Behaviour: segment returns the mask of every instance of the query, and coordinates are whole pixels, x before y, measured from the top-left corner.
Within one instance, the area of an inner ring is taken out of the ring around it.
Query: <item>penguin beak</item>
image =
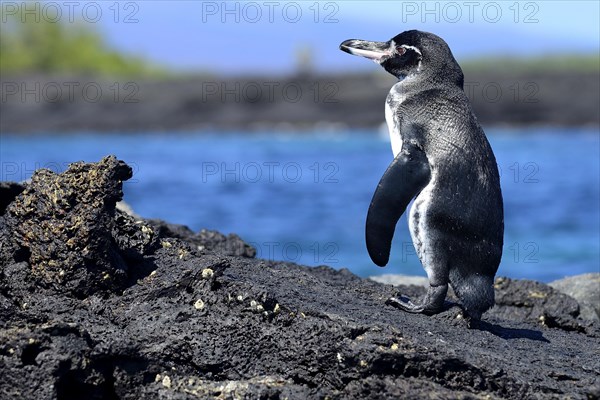
[[[354,39],[344,41],[340,45],[340,50],[348,53],[354,55],[365,57],[372,60],[377,63],[381,63],[384,59],[389,57],[392,55],[393,49],[390,42],[377,42]]]

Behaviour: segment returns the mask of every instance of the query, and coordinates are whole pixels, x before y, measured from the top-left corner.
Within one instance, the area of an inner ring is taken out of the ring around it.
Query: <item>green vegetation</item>
[[[473,59],[460,62],[461,66],[467,72],[495,71],[499,70],[510,71],[518,73],[523,72],[591,72],[600,73],[600,55],[596,54],[587,55],[581,54],[564,54],[562,55],[551,55],[528,58],[517,58],[509,56],[505,57],[496,57],[484,59]]]
[[[77,74],[109,76],[129,76],[155,78],[172,77],[168,71],[139,57],[123,54],[110,48],[104,39],[101,32],[82,22],[71,23],[66,21],[52,22],[23,10],[42,9],[41,3],[35,2],[19,7],[19,12],[2,15],[3,22],[0,26],[0,75],[8,75],[38,73],[47,74]],[[490,71],[510,71],[516,73],[549,72],[559,72],[600,73],[600,55],[567,54],[525,58],[511,56],[458,60],[466,73]],[[300,69],[310,70],[312,58],[310,48],[299,48],[297,56]],[[187,75],[179,72],[178,76]],[[192,75],[199,74],[195,70]]]
[[[7,22],[2,22],[0,38],[0,74],[7,75],[34,73],[59,74],[68,73],[109,76],[142,76],[153,77],[165,75],[165,71],[158,67],[150,64],[141,58],[123,55],[116,51],[109,48],[101,34],[80,22],[71,23],[51,22],[40,18],[36,21],[35,15],[18,13],[4,16]],[[30,3],[27,8],[32,9],[34,3]]]

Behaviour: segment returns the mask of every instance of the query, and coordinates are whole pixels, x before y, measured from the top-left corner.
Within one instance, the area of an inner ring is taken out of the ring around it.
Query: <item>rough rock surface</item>
[[[14,198],[22,192],[25,188],[25,186],[21,184],[13,182],[0,182],[0,215],[3,215],[7,207]]]
[[[560,291],[574,298],[580,303],[581,309],[581,317],[600,321],[600,273],[589,273],[565,278],[551,282],[549,285],[555,289]]]
[[[556,290],[573,298],[579,303],[580,309],[579,316],[584,319],[600,321],[600,273],[589,273],[564,278],[548,283],[548,285]],[[383,274],[369,277],[369,279],[380,283],[398,286],[412,285],[428,287],[428,278],[424,276],[414,276],[398,274]],[[449,288],[449,294],[453,293],[452,288]]]
[[[32,273],[40,277],[44,284],[69,291],[82,298],[101,288],[114,289],[122,287],[126,276],[127,264],[121,257],[118,244],[113,241],[112,230],[117,228],[115,218],[115,205],[122,197],[122,181],[132,177],[132,168],[112,157],[107,157],[95,166],[81,162],[72,164],[64,174],[58,175],[47,169],[36,170],[30,183],[7,208],[5,214],[5,223],[14,240],[11,244],[14,250],[13,257],[16,261],[26,260],[31,264]]]
[[[467,329],[458,306],[449,304],[446,311],[432,317],[405,313],[383,304],[398,288],[357,277],[346,270],[336,271],[328,267],[309,268],[293,264],[251,258],[252,251],[236,237],[207,232],[196,234],[183,227],[156,221],[139,220],[115,210],[115,202],[121,198],[121,180],[127,177],[127,166],[111,157],[94,164],[77,164],[61,175],[38,172],[29,186],[10,203],[0,222],[0,399],[182,399],[211,398],[228,399],[288,399],[438,398],[491,399],[558,398],[586,399],[600,397],[600,336],[597,324],[580,319],[578,302],[539,282],[499,279],[496,284],[498,305],[486,314],[478,329]],[[399,289],[411,297],[425,293],[422,287],[404,286]],[[121,278],[102,285],[97,279],[120,270]]]

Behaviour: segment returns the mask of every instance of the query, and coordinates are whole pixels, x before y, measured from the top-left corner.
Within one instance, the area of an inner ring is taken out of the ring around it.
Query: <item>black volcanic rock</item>
[[[226,236],[219,232],[204,229],[197,233],[190,230],[187,226],[167,223],[160,220],[148,220],[157,231],[159,236],[173,238],[182,239],[197,246],[201,250],[205,249],[218,252],[225,255],[246,257],[253,258],[256,254],[256,249],[246,243],[237,234],[230,234]]]
[[[7,94],[0,104],[0,131],[6,133],[33,132],[67,132],[94,131],[133,132],[225,129],[239,131],[329,129],[377,128],[385,123],[384,107],[385,97],[397,79],[381,70],[375,69],[370,73],[317,75],[219,77],[202,75],[168,80],[139,80],[128,82],[77,76],[62,77],[41,75],[0,77],[0,85],[9,84],[24,88],[53,86],[63,88],[63,95],[58,99],[46,97],[44,90],[38,97],[21,93]],[[523,72],[499,69],[479,72],[465,72],[465,92],[471,101],[476,115],[483,126],[534,126],[599,127],[600,80],[597,72],[562,72],[540,71]],[[67,96],[67,88],[75,82],[82,88],[92,80],[104,95],[95,101],[89,101],[82,90],[75,90],[72,96]],[[125,89],[117,101],[113,95],[116,83]]]
[[[185,227],[134,218],[115,209],[115,202],[121,198],[121,181],[128,177],[128,166],[111,157],[94,164],[77,163],[60,176],[39,171],[28,188],[10,203],[0,225],[0,399],[157,399],[236,398],[254,399],[479,398],[564,398],[583,399],[600,397],[599,326],[579,318],[578,303],[538,282],[500,279],[496,282],[498,305],[485,315],[479,329],[468,329],[458,306],[449,304],[445,311],[432,317],[404,313],[383,303],[399,289],[324,266],[315,268],[251,258],[252,248],[236,237],[207,232],[194,233]],[[402,293],[417,296],[424,293],[423,287],[401,286]],[[101,284],[99,278],[121,271],[122,280]]]
[[[130,178],[133,172],[129,166],[113,157],[107,157],[95,165],[80,162],[71,164],[68,170],[59,175],[47,169],[40,169],[35,172],[26,188],[8,206],[4,214],[5,224],[13,240],[14,257],[16,261],[29,261],[33,273],[41,282],[70,291],[79,296],[86,296],[102,288],[115,289],[123,286],[126,279],[127,266],[121,258],[119,245],[114,242],[111,232],[115,224],[115,205],[122,197],[122,181]]]
[[[568,277],[549,283],[550,286],[576,299],[581,305],[581,316],[590,319],[600,321],[600,272]]]
[[[0,216],[4,214],[8,205],[25,189],[24,185],[14,182],[0,182]]]

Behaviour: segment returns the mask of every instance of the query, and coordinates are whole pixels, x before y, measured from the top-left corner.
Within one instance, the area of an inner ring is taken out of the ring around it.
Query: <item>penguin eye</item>
[[[397,52],[399,56],[403,55],[406,51],[407,50],[403,47],[399,46],[396,49]]]

